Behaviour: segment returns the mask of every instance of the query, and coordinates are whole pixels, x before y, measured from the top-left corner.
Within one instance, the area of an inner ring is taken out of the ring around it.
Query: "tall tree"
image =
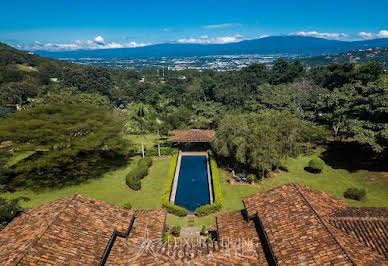
[[[11,140],[16,149],[23,150],[36,150],[35,154],[11,168],[12,172],[7,181],[8,183],[16,185],[30,185],[34,187],[49,186],[61,186],[71,183],[83,181],[96,175],[107,167],[106,160],[116,158],[116,162],[125,162],[126,156],[132,154],[133,149],[129,142],[123,138],[122,129],[122,124],[115,120],[112,114],[105,109],[91,105],[63,104],[49,104],[27,109],[16,113],[12,119],[8,119],[6,123],[0,123],[0,139]]]

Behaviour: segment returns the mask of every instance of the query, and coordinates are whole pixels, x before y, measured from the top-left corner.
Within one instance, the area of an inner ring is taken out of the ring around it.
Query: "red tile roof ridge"
[[[319,193],[323,195],[327,198],[325,203],[329,204],[331,203],[327,200],[331,200],[335,201],[340,204],[335,206],[336,210],[345,208],[347,207],[346,203],[342,200],[326,192],[322,191],[300,184],[291,181],[291,182],[278,186],[275,187],[271,189],[260,192],[244,197],[242,201],[243,201],[244,208],[247,210],[249,216],[254,216],[254,213],[249,213],[250,205],[247,201],[248,201],[253,198],[259,197],[262,193],[271,193],[277,190],[281,190],[283,189],[291,186],[300,188],[304,190],[308,190],[311,192],[315,192]],[[314,209],[318,214],[322,216],[328,214],[326,213],[322,213],[315,208]],[[305,193],[308,191],[300,191],[300,189],[297,190],[301,195],[302,193],[305,199],[306,197]],[[311,203],[312,198],[306,199],[310,204],[311,205],[313,206],[316,205]],[[330,211],[325,208],[325,212]]]

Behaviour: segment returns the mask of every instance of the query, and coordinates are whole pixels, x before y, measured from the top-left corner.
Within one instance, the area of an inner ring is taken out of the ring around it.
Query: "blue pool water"
[[[190,156],[186,155],[181,157],[181,164],[178,181],[175,200],[175,205],[181,206],[185,208],[190,212],[194,212],[196,208],[202,205],[210,204],[210,200],[209,187],[207,173],[207,160],[206,156]]]

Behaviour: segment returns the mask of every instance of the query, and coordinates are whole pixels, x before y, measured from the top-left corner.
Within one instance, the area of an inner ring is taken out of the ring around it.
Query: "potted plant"
[[[175,237],[179,237],[180,235],[181,230],[181,226],[173,226],[172,229],[172,233]]]
[[[202,236],[207,236],[208,234],[207,229],[205,225],[203,225],[200,233]]]
[[[248,175],[248,181],[251,185],[255,185],[254,184],[256,178],[256,175],[252,173]]]

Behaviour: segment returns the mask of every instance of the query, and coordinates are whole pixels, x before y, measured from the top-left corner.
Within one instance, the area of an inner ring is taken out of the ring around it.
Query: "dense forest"
[[[215,129],[217,133],[212,143],[215,153],[226,161],[235,162],[262,177],[270,171],[279,167],[281,159],[296,155],[315,144],[321,144],[330,139],[340,141],[351,141],[357,143],[360,151],[370,154],[372,159],[382,162],[388,157],[388,78],[382,65],[373,61],[358,65],[353,63],[333,64],[306,69],[301,61],[288,62],[279,58],[271,68],[263,64],[251,65],[240,70],[225,72],[188,70],[180,71],[170,71],[154,69],[139,71],[107,68],[99,66],[81,66],[22,52],[0,43],[0,104],[5,111],[8,104],[19,104],[27,109],[16,113],[3,113],[0,122],[0,141],[13,141],[21,149],[33,145],[40,147],[39,152],[13,169],[0,169],[4,173],[0,183],[9,189],[13,186],[31,184],[39,180],[39,185],[71,182],[76,176],[78,181],[91,175],[93,169],[106,157],[119,156],[123,158],[134,153],[130,143],[120,140],[120,135],[161,131],[165,135],[172,129],[196,128]],[[96,143],[96,136],[104,136]],[[139,108],[143,115],[139,118]]]

